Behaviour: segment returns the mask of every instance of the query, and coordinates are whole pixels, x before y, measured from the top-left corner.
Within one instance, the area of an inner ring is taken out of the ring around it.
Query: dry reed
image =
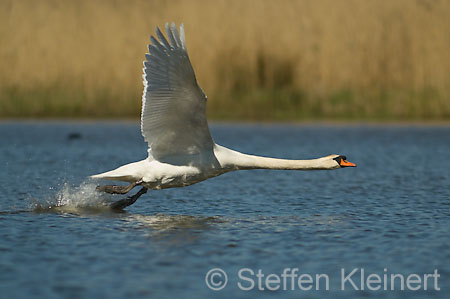
[[[295,1],[291,0],[227,1],[124,1],[0,0],[0,117],[136,117],[140,111],[141,67],[148,38],[156,25],[162,26],[166,21],[185,22],[188,50],[200,84],[209,96],[208,114],[217,119],[243,119],[292,120],[323,118],[382,119],[450,119],[450,2],[445,0],[345,0]]]

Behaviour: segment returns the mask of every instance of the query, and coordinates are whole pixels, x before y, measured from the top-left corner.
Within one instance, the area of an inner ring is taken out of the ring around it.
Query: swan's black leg
[[[136,182],[134,182],[127,186],[108,185],[102,186],[97,186],[96,189],[98,191],[105,192],[111,194],[126,194],[136,186],[142,184],[142,180]]]
[[[121,200],[119,200],[111,204],[110,203],[110,208],[114,210],[121,210],[128,206],[132,205],[140,196],[146,193],[148,189],[145,187],[143,187],[134,195]]]

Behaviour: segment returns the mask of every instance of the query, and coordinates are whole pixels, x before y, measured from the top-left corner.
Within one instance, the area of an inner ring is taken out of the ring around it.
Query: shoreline
[[[209,125],[274,125],[311,126],[315,125],[322,126],[378,126],[401,127],[415,126],[428,127],[450,127],[450,120],[429,120],[419,121],[413,120],[397,121],[387,120],[389,121],[375,120],[319,120],[281,121],[247,120],[212,120],[208,121]],[[1,119],[0,117],[0,125],[16,123],[30,124],[35,123],[67,123],[90,124],[101,123],[106,124],[111,123],[136,124],[136,125],[140,124],[140,119],[128,118],[102,118],[98,119],[88,118],[7,118]]]

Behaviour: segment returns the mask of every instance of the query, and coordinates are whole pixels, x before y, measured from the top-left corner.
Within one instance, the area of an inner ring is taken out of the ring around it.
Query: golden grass
[[[209,96],[208,109],[209,116],[222,119],[240,119],[293,120],[323,118],[386,119],[450,119],[450,0],[360,0],[272,1],[266,0],[174,1],[26,0],[0,1],[0,116],[5,117],[99,117],[135,117],[139,115],[142,86],[141,69],[147,42],[156,25],[163,26],[166,21],[185,22],[188,50],[200,84]]]

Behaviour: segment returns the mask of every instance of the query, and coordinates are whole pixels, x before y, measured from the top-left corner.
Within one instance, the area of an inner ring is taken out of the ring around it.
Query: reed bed
[[[442,0],[359,0],[273,1],[265,0],[169,1],[33,0],[0,1],[0,117],[120,117],[133,118],[139,115],[142,88],[141,69],[147,42],[156,25],[163,26],[167,20],[185,24],[188,51],[200,84],[208,95],[208,115],[213,119],[266,120],[343,119],[406,120],[450,120],[450,1]]]

